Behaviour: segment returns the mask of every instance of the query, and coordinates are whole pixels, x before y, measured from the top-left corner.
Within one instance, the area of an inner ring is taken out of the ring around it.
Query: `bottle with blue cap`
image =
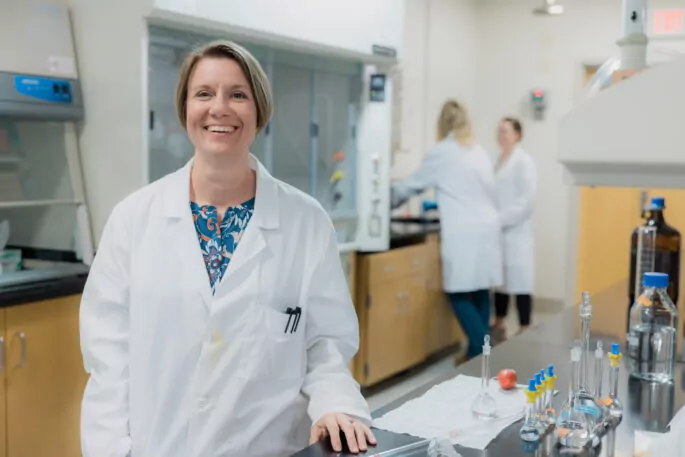
[[[640,258],[639,245],[640,231],[649,228],[656,230],[655,239],[653,243],[653,250],[650,254],[649,262],[653,265],[653,269],[645,271],[659,272],[668,274],[670,279],[667,290],[672,302],[677,304],[679,295],[681,236],[679,231],[666,223],[664,213],[666,206],[664,197],[655,196],[651,200],[650,205],[646,208],[648,215],[643,226],[637,228],[632,232],[629,279],[629,300],[627,321],[629,322],[630,309],[641,292],[639,286],[643,280],[638,271],[640,262],[646,260]]]
[[[537,398],[537,384],[535,379],[531,379],[529,382],[528,387],[525,391],[527,403],[524,423],[519,433],[521,440],[528,442],[536,442],[539,440],[541,433],[538,424],[538,420],[536,408]]]
[[[631,308],[628,341],[629,375],[652,382],[669,382],[673,381],[674,365],[676,356],[678,311],[668,294],[669,278],[666,273],[645,273],[643,283],[644,289]]]

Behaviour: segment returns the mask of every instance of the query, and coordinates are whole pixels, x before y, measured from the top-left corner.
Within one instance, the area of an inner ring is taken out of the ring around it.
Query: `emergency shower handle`
[[[24,332],[17,332],[14,336],[18,337],[20,342],[21,356],[20,362],[15,365],[16,369],[22,367],[26,365],[27,354],[26,345],[26,336]]]

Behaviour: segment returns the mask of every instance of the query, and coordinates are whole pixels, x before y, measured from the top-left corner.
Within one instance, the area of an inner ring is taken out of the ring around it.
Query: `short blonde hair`
[[[269,123],[273,112],[273,96],[267,75],[255,57],[243,47],[230,41],[219,40],[207,44],[196,49],[188,54],[183,62],[180,73],[175,96],[177,115],[180,122],[184,129],[186,128],[188,84],[191,75],[198,62],[205,58],[226,58],[234,61],[238,64],[249,83],[256,104],[257,116],[257,134]]]
[[[473,131],[471,119],[465,106],[455,100],[447,100],[443,105],[437,124],[437,134],[438,140],[442,140],[452,133],[460,143],[469,143],[473,141]]]

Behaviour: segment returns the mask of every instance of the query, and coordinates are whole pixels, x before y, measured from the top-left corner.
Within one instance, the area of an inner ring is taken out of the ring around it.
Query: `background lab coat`
[[[252,164],[258,174],[255,213],[213,297],[189,208],[189,175],[191,164],[135,193],[116,206],[108,222],[83,294],[80,319],[83,356],[86,369],[91,375],[84,397],[82,411],[82,438],[85,457],[124,457],[131,451],[133,457],[287,456],[308,444],[310,424],[328,412],[343,412],[370,421],[368,407],[347,367],[358,347],[358,323],[340,262],[334,229],[327,215],[315,200],[274,178],[252,157]],[[289,317],[282,311],[298,305],[304,310],[296,333],[283,333]]]
[[[536,188],[536,168],[533,159],[522,148],[516,147],[496,172],[497,194],[503,228],[504,252],[504,284],[501,291],[512,294],[532,294],[534,287],[534,233],[533,210]]]
[[[395,206],[412,194],[428,188],[435,188],[440,218],[443,287],[446,292],[464,292],[490,288],[502,284],[502,262],[501,228],[496,203],[496,192],[492,160],[480,146],[467,147],[459,144],[451,135],[440,142],[427,154],[418,170],[393,188],[393,201]]]

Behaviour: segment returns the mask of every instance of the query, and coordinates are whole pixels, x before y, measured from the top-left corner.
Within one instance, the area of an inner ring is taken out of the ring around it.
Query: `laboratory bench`
[[[628,376],[625,355],[621,360],[618,395],[624,406],[624,416],[621,424],[604,438],[600,446],[575,455],[584,456],[607,457],[632,456],[635,430],[665,432],[671,419],[685,403],[685,363],[676,363],[674,382],[669,384],[648,383]],[[504,368],[516,369],[520,384],[550,364],[554,364],[558,380],[555,387],[560,393],[554,398],[555,407],[558,411],[567,395],[570,375],[570,348],[574,339],[579,337],[577,324],[579,320],[577,308],[566,308],[557,315],[493,348],[490,361],[493,376]],[[612,342],[621,342],[625,340],[625,287],[617,286],[595,296],[593,302],[592,340],[591,349],[595,345],[594,341],[601,339],[608,350]],[[523,421],[519,421],[504,429],[485,451],[456,447],[463,457],[485,456],[490,457],[511,457],[545,455],[555,456],[559,453],[548,436],[536,449],[526,446],[517,435]],[[461,374],[476,377],[481,376],[481,357],[477,357],[451,370],[372,413],[373,417],[377,418],[422,395],[434,386]],[[373,429],[379,445],[360,455],[369,455],[386,450],[394,449],[420,440],[412,436]],[[295,457],[317,457],[350,456],[354,454],[334,453],[327,443],[318,443],[297,453]],[[608,392],[608,368],[605,360],[604,391]],[[471,407],[469,405],[454,405],[455,409]],[[619,317],[608,319],[615,311]],[[626,350],[621,343],[621,353]]]

